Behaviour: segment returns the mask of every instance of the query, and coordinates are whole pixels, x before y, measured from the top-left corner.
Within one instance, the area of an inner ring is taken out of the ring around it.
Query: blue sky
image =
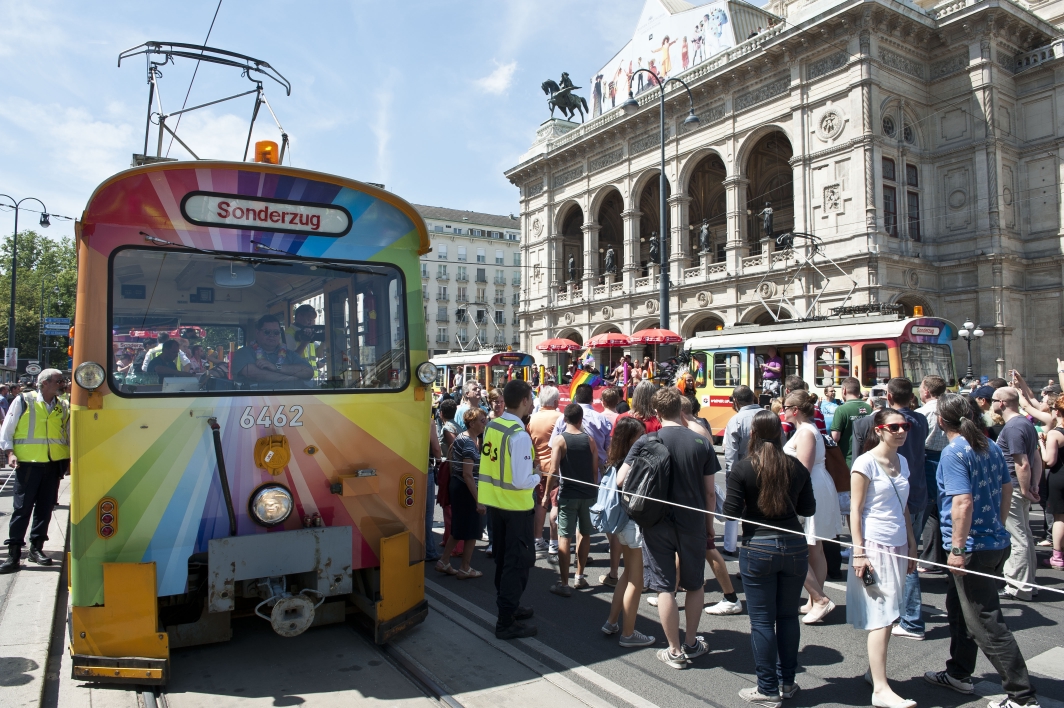
[[[530,145],[535,129],[548,115],[539,83],[567,71],[574,77],[590,76],[630,38],[644,0],[464,2],[315,2],[224,0],[208,44],[265,59],[293,83],[292,96],[268,82],[266,95],[291,139],[293,165],[379,183],[412,202],[504,214],[518,211],[517,191],[502,175]],[[0,4],[0,193],[40,197],[54,213],[78,217],[96,184],[129,165],[131,153],[142,151],[147,89],[144,57],[116,66],[119,52],[150,39],[201,44],[218,0],[99,1],[9,0]],[[247,97],[186,116],[177,132],[202,157],[241,159],[253,98]],[[202,64],[188,106],[247,90],[252,86],[233,69]],[[181,61],[165,68],[161,86],[165,112],[181,108],[195,62]],[[271,117],[262,112],[253,139],[280,139]],[[73,223],[55,220],[48,235],[72,236]],[[0,234],[10,232],[11,211],[0,211]],[[175,143],[170,156],[188,157]],[[22,224],[36,224],[36,215],[24,215]]]

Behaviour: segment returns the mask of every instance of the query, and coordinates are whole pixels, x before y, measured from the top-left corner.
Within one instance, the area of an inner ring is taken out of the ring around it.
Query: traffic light
[[[75,329],[72,325],[69,330],[69,344],[67,350],[68,357],[72,358],[73,354],[73,341]]]

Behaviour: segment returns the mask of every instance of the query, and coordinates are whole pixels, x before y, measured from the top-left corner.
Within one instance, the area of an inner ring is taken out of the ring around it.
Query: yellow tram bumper
[[[167,632],[159,630],[156,592],[156,567],[153,563],[103,563],[104,602],[102,606],[72,607],[70,649],[73,661],[72,678],[85,681],[149,684],[165,684],[169,671],[169,642]]]

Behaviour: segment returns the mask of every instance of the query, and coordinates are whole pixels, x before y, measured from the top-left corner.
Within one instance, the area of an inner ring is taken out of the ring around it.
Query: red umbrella
[[[582,345],[572,340],[565,338],[551,338],[543,341],[536,345],[536,350],[544,352],[567,352],[581,349]]]
[[[684,339],[675,332],[665,329],[653,328],[637,331],[631,337],[631,343],[636,344],[666,344],[681,343]]]
[[[610,332],[595,336],[589,339],[586,346],[590,348],[608,348],[630,346],[632,339],[626,335],[614,332]]]

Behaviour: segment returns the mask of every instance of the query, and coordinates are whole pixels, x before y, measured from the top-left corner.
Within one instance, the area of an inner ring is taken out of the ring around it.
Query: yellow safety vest
[[[59,396],[50,413],[39,393],[30,391],[22,395],[24,409],[16,426],[13,438],[13,451],[19,461],[40,463],[69,459],[69,404]]]
[[[162,347],[156,346],[149,350],[146,354],[143,365],[146,366],[150,361],[162,354]],[[183,371],[181,354],[180,349],[175,361],[176,371]]]
[[[312,368],[316,371],[318,370],[318,346],[317,342],[309,342],[306,348],[304,357]],[[297,352],[301,345],[295,338],[295,334],[298,328],[294,326],[284,328],[286,349]]]
[[[533,509],[534,504],[532,489],[518,489],[513,485],[512,462],[509,453],[509,440],[512,436],[525,430],[521,423],[501,418],[497,418],[489,422],[485,430],[479,469],[478,500],[483,505],[502,509],[520,511]],[[533,448],[532,453],[534,459],[535,453]]]

